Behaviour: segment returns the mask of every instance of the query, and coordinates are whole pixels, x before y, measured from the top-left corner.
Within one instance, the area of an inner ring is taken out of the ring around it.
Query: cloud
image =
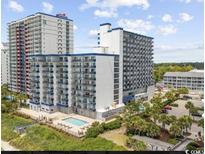
[[[155,17],[152,15],[148,15],[147,18],[147,20],[153,19]]]
[[[89,37],[92,38],[96,38],[98,33],[99,33],[99,30],[95,29],[91,29],[89,32]]]
[[[179,22],[188,22],[192,20],[193,18],[193,16],[192,16],[187,13],[180,13],[179,15],[180,19]]]
[[[187,42],[189,43],[178,44],[172,45],[162,44],[164,45],[155,46],[155,50],[166,52],[174,51],[178,52],[179,51],[183,51],[181,50],[186,51],[187,49],[192,50],[196,50],[198,49],[203,50],[204,46],[205,45],[201,42]]]
[[[203,61],[203,54],[204,44],[201,42],[185,42],[187,43],[173,44],[168,44],[170,45],[164,44],[156,46],[155,45],[154,52],[154,62],[183,62],[187,61],[188,62],[199,61]],[[195,53],[195,56],[193,56],[193,53]]]
[[[172,16],[169,14],[165,14],[164,16],[163,14],[162,21],[167,22],[172,22]]]
[[[177,32],[177,28],[173,25],[168,25],[164,26],[159,26],[158,29],[158,34],[165,36],[167,35],[174,34]]]
[[[105,17],[109,18],[113,17],[117,17],[118,15],[115,10],[95,10],[94,15],[100,17]]]
[[[190,3],[192,1],[190,0],[177,0],[177,1],[186,3]]]
[[[49,13],[51,13],[52,12],[54,7],[53,6],[51,3],[46,2],[42,2],[43,7],[43,11]]]
[[[75,32],[78,28],[75,24],[73,27],[73,28]]]
[[[80,6],[80,10],[84,10],[92,7],[95,7],[103,9],[108,8],[113,8],[117,9],[117,8],[125,6],[126,7],[138,6],[139,7],[143,9],[148,9],[150,5],[148,1],[149,0],[100,0],[102,1],[98,0],[86,0],[86,3],[85,3]]]
[[[11,0],[10,2],[9,0],[9,7],[12,11],[17,12],[23,12],[24,11],[24,7],[20,4],[15,1]]]
[[[187,3],[185,4],[189,4],[192,0],[177,0],[177,1]],[[204,0],[194,0],[197,2],[204,2]]]
[[[145,10],[149,8],[150,4],[149,4],[148,0],[86,0],[86,2],[85,3],[81,5],[79,9],[82,11],[91,8],[97,8],[97,10],[95,10],[94,15],[98,16],[99,17],[115,17],[117,16],[117,12],[118,8],[123,7],[131,7],[136,6]],[[111,13],[111,15],[108,14]]]
[[[127,19],[121,19],[117,21],[118,26],[122,27],[127,30],[130,31],[142,34],[146,34],[146,32],[151,31],[154,27],[154,26],[150,21],[146,21],[139,19],[135,20],[129,19],[131,20]]]

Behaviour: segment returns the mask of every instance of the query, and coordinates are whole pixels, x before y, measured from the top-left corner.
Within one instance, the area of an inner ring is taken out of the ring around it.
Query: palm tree
[[[161,114],[159,118],[159,122],[162,123],[162,128],[165,129],[166,124],[169,125],[170,123],[170,118],[165,114]]]
[[[204,128],[204,119],[203,118],[198,121],[198,126]]]
[[[153,105],[154,104],[156,103],[157,104],[162,102],[162,98],[160,94],[158,94],[158,95],[153,97],[150,101]]]
[[[191,111],[194,107],[193,103],[189,101],[185,104],[185,107],[188,111],[189,109],[189,116],[191,113]]]
[[[176,137],[181,135],[182,130],[180,126],[176,123],[176,122],[172,124],[169,130],[170,133]]]
[[[2,97],[5,97],[7,94],[7,84],[6,86],[5,84],[1,86],[1,91]]]
[[[170,123],[172,123],[176,122],[177,119],[176,116],[172,115],[170,116],[169,117]]]
[[[173,90],[168,92],[165,94],[165,97],[168,99],[166,100],[170,100],[172,102],[176,99],[175,96],[175,94]]]
[[[154,137],[158,136],[160,133],[160,128],[156,125],[152,123],[148,123],[147,128],[146,132],[147,130],[147,136]]]
[[[186,115],[184,117],[186,120],[186,133],[188,128],[191,129],[192,123],[193,121],[191,117]]]
[[[136,151],[145,151],[147,148],[146,144],[142,141],[136,141],[133,146],[133,149]]]
[[[181,117],[180,117],[178,121],[178,123],[182,130],[185,129],[186,129],[186,132],[188,132],[188,128],[191,128],[192,122],[192,120],[190,116],[185,115]]]
[[[199,110],[195,107],[193,107],[190,109],[190,113],[192,114],[193,121],[194,119],[194,115],[193,114],[197,113],[198,111]]]

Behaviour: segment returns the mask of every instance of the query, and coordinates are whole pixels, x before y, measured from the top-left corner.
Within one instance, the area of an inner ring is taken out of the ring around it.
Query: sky
[[[204,34],[204,19],[203,15],[204,9],[204,0],[44,0],[2,0],[1,5],[1,38],[2,42],[6,42],[8,40],[7,33],[7,23],[24,17],[37,12],[44,12],[49,14],[66,13],[67,16],[74,21],[74,52],[92,52],[92,47],[97,46],[97,34],[100,24],[110,22],[113,28],[117,27],[121,27],[129,31],[153,37],[154,39],[154,63],[167,62],[202,62],[204,58],[204,42],[203,38]]]

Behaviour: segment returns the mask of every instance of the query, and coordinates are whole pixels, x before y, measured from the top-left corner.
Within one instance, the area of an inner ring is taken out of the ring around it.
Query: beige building
[[[43,13],[38,13],[34,14],[19,20],[8,23],[9,44],[10,62],[10,79],[9,88],[14,91],[23,92],[29,93],[29,87],[30,89],[29,80],[29,69],[30,69],[28,57],[30,55],[38,54],[55,53],[60,54],[65,53],[69,53],[73,52],[73,21],[69,19],[63,14],[57,14],[56,16]]]

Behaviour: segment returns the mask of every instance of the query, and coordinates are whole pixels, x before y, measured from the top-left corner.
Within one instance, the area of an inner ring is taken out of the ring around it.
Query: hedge
[[[104,123],[104,122],[100,124],[99,122],[94,122],[90,128],[88,128],[85,136],[87,138],[94,138],[98,136],[100,134],[106,131],[107,131],[119,128],[121,127],[121,119],[119,118],[115,118],[117,119],[107,123]]]

